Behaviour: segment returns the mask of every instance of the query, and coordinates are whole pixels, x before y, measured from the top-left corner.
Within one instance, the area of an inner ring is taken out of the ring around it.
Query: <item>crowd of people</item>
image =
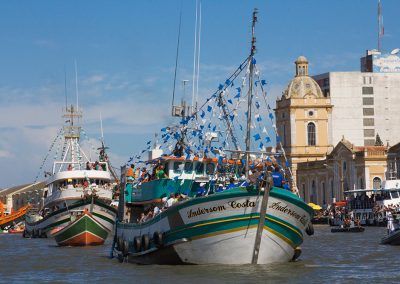
[[[178,193],[171,193],[169,197],[164,197],[162,200],[161,204],[158,204],[154,203],[148,208],[143,212],[139,214],[141,215],[137,218],[137,223],[140,224],[148,221],[155,217],[168,208],[181,201],[185,200],[189,197],[188,196]]]

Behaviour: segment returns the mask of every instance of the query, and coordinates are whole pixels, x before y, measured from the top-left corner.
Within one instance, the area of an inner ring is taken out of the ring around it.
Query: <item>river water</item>
[[[302,246],[303,252],[299,260],[295,262],[272,265],[220,265],[148,266],[125,263],[121,264],[115,259],[109,259],[110,243],[103,246],[78,248],[68,247],[57,247],[53,239],[24,239],[19,235],[0,234],[0,283],[86,283],[90,282],[97,283],[220,283],[345,283],[358,283],[364,280],[374,283],[400,283],[400,247],[379,245],[380,238],[385,234],[385,228],[367,227],[364,233],[330,233],[330,226],[320,225],[315,227],[315,235],[307,238]]]

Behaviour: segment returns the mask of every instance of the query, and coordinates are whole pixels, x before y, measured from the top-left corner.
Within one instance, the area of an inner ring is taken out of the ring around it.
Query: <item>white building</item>
[[[313,76],[320,86],[325,97],[331,98],[332,110],[331,127],[329,135],[332,137],[331,144],[335,145],[344,137],[355,145],[365,146],[374,145],[377,133],[384,144],[388,143],[394,145],[400,141],[400,117],[399,113],[400,109],[400,57],[395,54],[381,55],[379,52],[367,51],[367,56],[361,59],[361,70],[364,72],[331,72]]]

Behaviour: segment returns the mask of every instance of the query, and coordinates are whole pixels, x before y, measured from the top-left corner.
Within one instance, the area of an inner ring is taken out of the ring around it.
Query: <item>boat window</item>
[[[396,191],[391,191],[391,193],[392,199],[397,198],[399,198],[399,193]]]
[[[193,172],[193,163],[191,162],[185,162],[184,168],[184,172],[190,174]]]
[[[182,173],[182,166],[181,168],[182,162],[174,162],[173,167],[174,174],[175,173]]]
[[[215,164],[211,163],[208,163],[206,167],[206,172],[209,176],[210,175],[214,174],[215,170]]]
[[[199,162],[198,164],[197,162],[195,169],[196,167],[196,174],[201,175],[205,174],[204,173],[204,164]]]

